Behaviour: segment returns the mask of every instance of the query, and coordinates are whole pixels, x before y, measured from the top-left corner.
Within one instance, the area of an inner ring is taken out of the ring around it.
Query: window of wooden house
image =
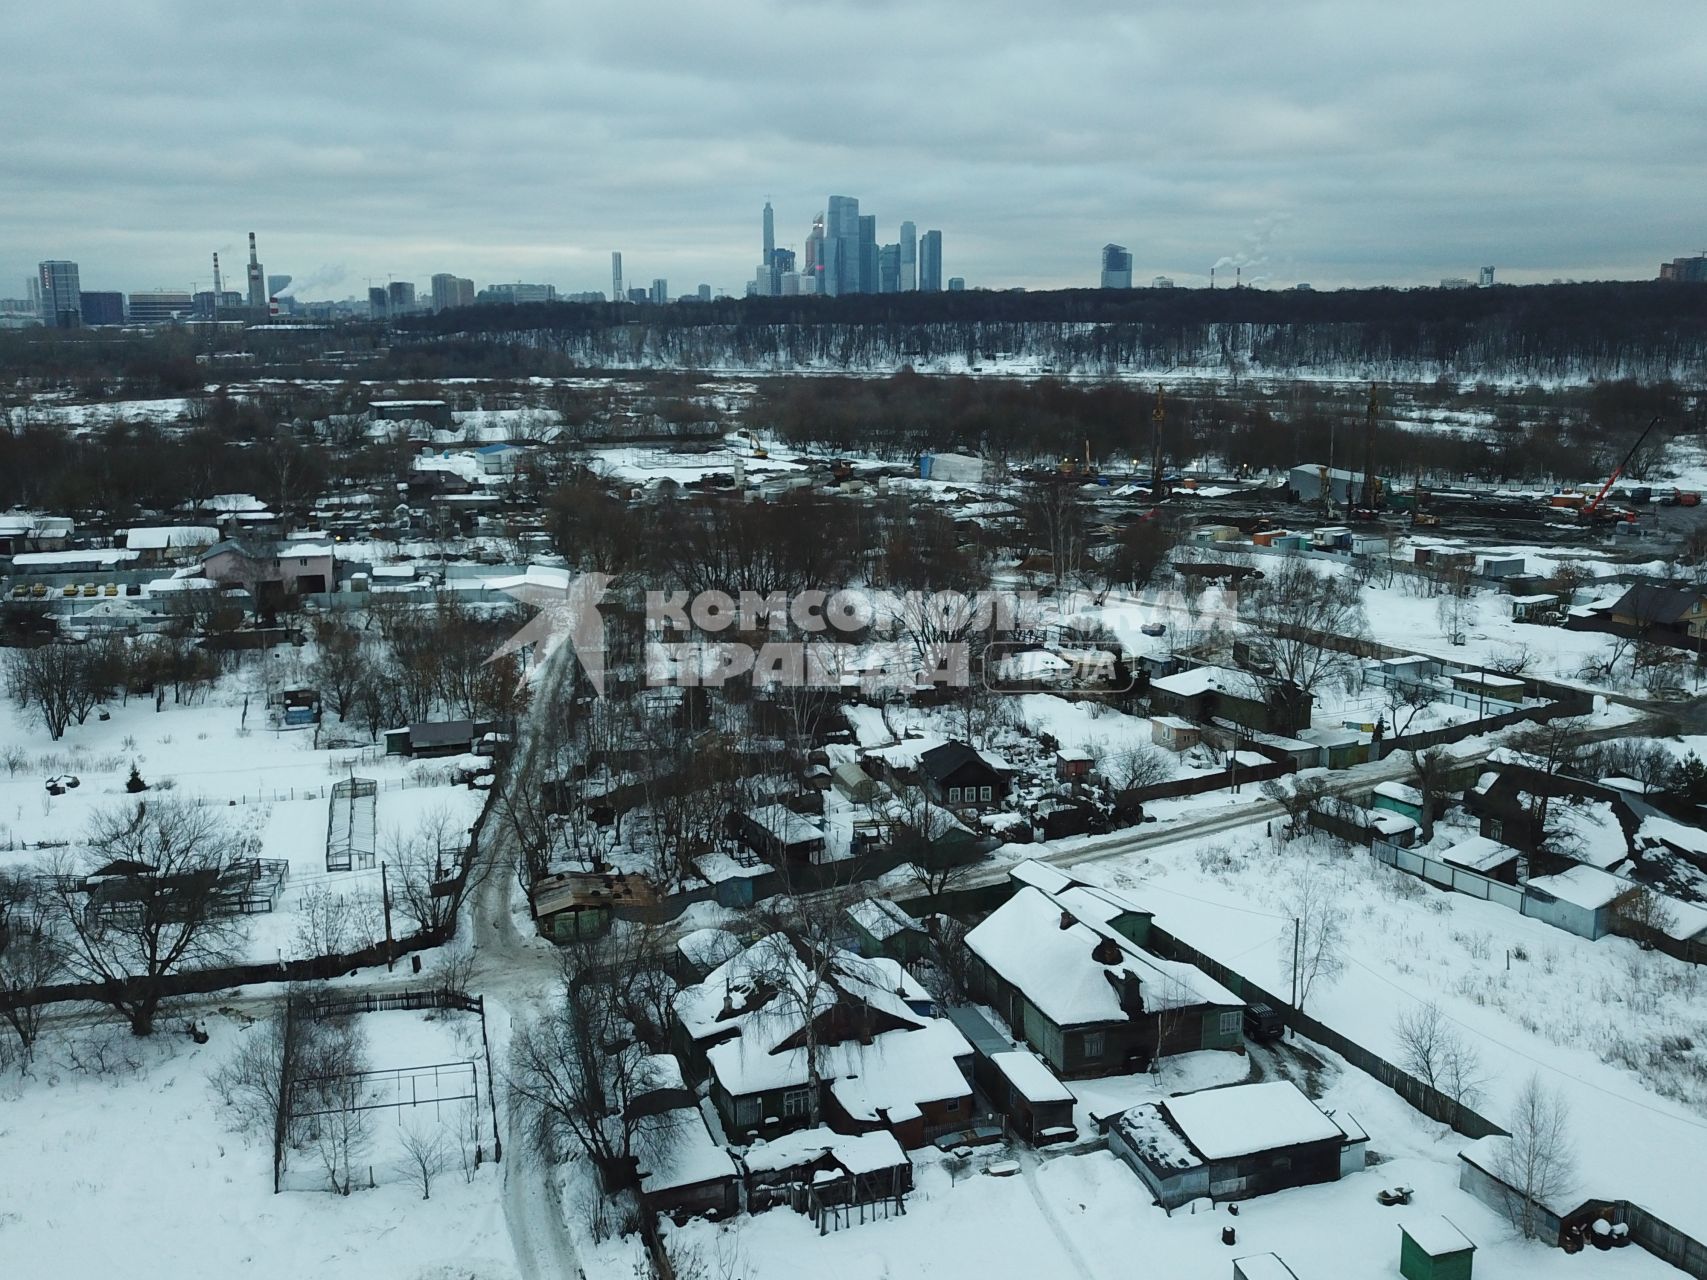
[[[1101,1032],[1083,1034],[1081,1042],[1081,1053],[1086,1060],[1099,1059],[1103,1056],[1105,1045],[1105,1034]]]
[[[947,794],[949,803],[959,803],[961,796],[961,789],[958,787],[950,787]]]
[[[809,1088],[797,1088],[785,1091],[783,1099],[783,1113],[785,1117],[795,1117],[808,1115],[809,1109]]]
[[[1242,1014],[1237,1011],[1220,1013],[1218,1026],[1220,1035],[1238,1035],[1241,1030]]]
[[[736,1098],[733,1105],[735,1127],[742,1130],[758,1126],[761,1118],[760,1101],[756,1098]]]
[[[980,789],[980,800],[987,802],[993,800],[993,788],[990,786],[982,786]]]

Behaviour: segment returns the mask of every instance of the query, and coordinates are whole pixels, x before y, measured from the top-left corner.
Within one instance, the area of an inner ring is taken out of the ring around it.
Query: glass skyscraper
[[[919,292],[941,292],[943,287],[942,262],[942,231],[933,229],[927,231],[921,239],[918,252]]]

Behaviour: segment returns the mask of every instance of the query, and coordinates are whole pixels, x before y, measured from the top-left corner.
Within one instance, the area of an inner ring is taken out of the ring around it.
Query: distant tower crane
[[[1166,489],[1163,477],[1162,429],[1166,415],[1163,388],[1158,384],[1155,404],[1151,414],[1152,424],[1152,455],[1151,490],[1150,499],[1153,503],[1161,501],[1166,495]]]
[[[1376,384],[1371,382],[1366,417],[1364,447],[1364,462],[1360,504],[1365,511],[1373,513],[1380,505],[1380,483],[1375,473],[1374,463],[1376,432],[1376,418],[1378,401]]]

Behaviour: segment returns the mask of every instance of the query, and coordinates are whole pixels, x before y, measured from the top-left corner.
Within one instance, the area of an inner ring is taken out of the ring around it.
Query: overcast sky
[[[255,230],[268,273],[293,273],[298,297],[347,297],[388,276],[425,285],[432,272],[609,290],[609,251],[621,249],[630,285],[663,275],[677,294],[702,281],[738,293],[758,263],[763,200],[774,201],[778,244],[798,248],[829,193],[855,195],[889,242],[903,219],[944,231],[944,271],[975,285],[1049,287],[1095,284],[1102,243],[1128,245],[1138,281],[1159,274],[1198,284],[1221,258],[1275,284],[1430,283],[1495,263],[1503,281],[1654,276],[1659,260],[1707,248],[1707,5],[1700,0],[1436,0],[1404,5],[1376,0],[914,0],[777,0],[302,0],[266,5],[157,0],[7,0],[0,10],[0,293],[19,293],[39,258],[78,260],[84,289],[210,288],[213,250],[240,289],[245,232]]]

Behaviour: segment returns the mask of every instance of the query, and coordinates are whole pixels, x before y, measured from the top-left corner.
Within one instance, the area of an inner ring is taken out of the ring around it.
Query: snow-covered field
[[[403,1131],[455,1133],[460,1103],[369,1111],[371,1136],[357,1161],[356,1188],[348,1198],[327,1192],[312,1155],[295,1154],[283,1194],[273,1195],[271,1136],[238,1132],[208,1077],[260,1028],[239,1015],[205,1014],[208,1045],[166,1032],[139,1042],[118,1027],[51,1032],[30,1074],[0,1076],[0,1266],[6,1277],[90,1280],[111,1276],[254,1277],[258,1280],[378,1280],[510,1280],[517,1275],[499,1197],[506,1166],[486,1163],[465,1179],[458,1148],[423,1198],[399,1168]],[[476,1015],[383,1013],[360,1016],[372,1068],[403,1068],[433,1063],[472,1062],[479,1081],[483,1155],[490,1157],[491,1130],[485,1063]],[[99,1057],[108,1064],[104,1074],[91,1065]]]
[[[1378,1054],[1399,1060],[1395,1021],[1421,1001],[1435,1000],[1475,1045],[1487,1078],[1477,1108],[1497,1121],[1532,1071],[1569,1099],[1581,1195],[1630,1198],[1696,1237],[1707,1235],[1707,1205],[1691,1174],[1707,1157],[1707,981],[1699,969],[1616,937],[1588,941],[1497,905],[1430,888],[1357,852],[1305,841],[1279,845],[1260,835],[1235,835],[1187,842],[1100,864],[1086,875],[1114,885],[1155,911],[1157,924],[1271,991],[1288,991],[1283,959],[1293,928],[1284,902],[1294,886],[1311,876],[1333,896],[1346,934],[1344,973],[1310,992],[1307,1011]]]
[[[289,860],[290,874],[275,911],[244,917],[248,959],[267,961],[304,954],[297,936],[304,896],[324,888],[378,907],[381,892],[379,867],[328,873],[325,857],[330,787],[353,774],[379,783],[376,809],[378,845],[403,838],[429,824],[464,833],[479,815],[485,794],[449,783],[454,758],[413,762],[368,751],[315,750],[312,730],[270,729],[262,693],[245,674],[224,680],[193,706],[174,705],[169,696],[158,713],[150,697],[110,705],[108,721],[91,715],[84,725],[72,724],[59,742],[52,742],[36,714],[0,703],[0,743],[11,749],[0,772],[0,867],[38,864],[60,853],[75,853],[90,824],[100,812],[135,803],[125,788],[133,763],[151,789],[142,796],[184,798],[212,808],[228,822],[234,834],[251,842],[251,857]],[[78,778],[79,786],[52,796],[44,782],[69,774]]]

